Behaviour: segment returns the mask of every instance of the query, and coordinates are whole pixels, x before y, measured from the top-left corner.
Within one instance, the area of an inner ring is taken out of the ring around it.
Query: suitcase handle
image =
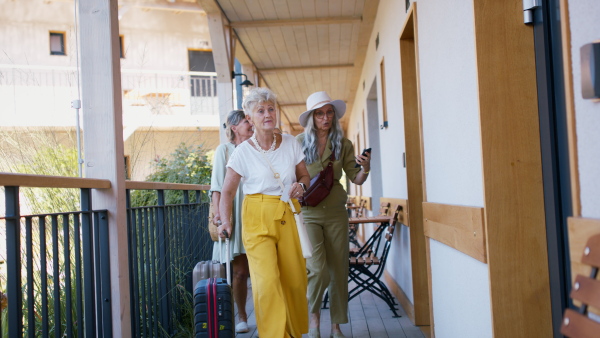
[[[227,281],[228,285],[232,286],[231,282],[230,263],[230,259],[229,240],[229,236],[228,234],[225,230],[222,232],[225,237],[226,253],[226,271]],[[222,254],[222,240],[220,236],[219,237],[219,245],[220,259],[221,263],[223,263]]]

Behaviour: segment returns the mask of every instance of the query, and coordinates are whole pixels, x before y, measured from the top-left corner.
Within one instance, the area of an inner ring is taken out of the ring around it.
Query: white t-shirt
[[[226,166],[232,169],[241,176],[245,194],[255,194],[260,193],[268,195],[281,195],[282,191],[280,186],[264,156],[246,140],[235,148]],[[304,154],[298,141],[292,135],[282,134],[282,141],[280,146],[271,153],[265,154],[276,172],[280,174],[281,180],[286,187],[296,182],[295,168],[304,158]]]

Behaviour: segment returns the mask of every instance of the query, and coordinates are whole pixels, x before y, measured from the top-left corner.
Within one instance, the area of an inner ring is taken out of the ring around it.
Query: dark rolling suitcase
[[[234,320],[234,310],[232,290],[230,284],[229,255],[229,240],[227,237],[226,242],[226,250],[227,254],[226,267],[227,279],[219,278],[211,278],[200,280],[194,288],[194,314],[195,338],[220,338],[235,337]]]

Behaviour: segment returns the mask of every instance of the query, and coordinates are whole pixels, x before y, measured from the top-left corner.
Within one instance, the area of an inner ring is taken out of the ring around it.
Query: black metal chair
[[[390,202],[383,202],[380,206],[379,215],[371,217],[355,217],[349,218],[349,242],[355,246],[349,250],[350,256],[357,256],[364,255],[363,250],[365,250],[371,246],[369,241],[379,240],[379,236],[371,236],[365,245],[361,246],[358,241],[356,237],[356,232],[360,224],[377,223],[382,224],[384,223],[389,224],[393,220],[393,216],[388,215],[390,207]],[[379,234],[383,231],[378,227],[376,230]]]
[[[367,241],[353,256],[349,257],[349,283],[354,281],[355,285],[349,292],[349,301],[356,297],[365,291],[369,291],[386,302],[394,314],[394,317],[400,317],[395,306],[397,304],[393,296],[387,287],[381,280],[389,254],[394,230],[400,214],[402,211],[402,206],[396,206],[392,216],[382,217],[374,217],[370,218],[373,223],[379,223],[379,225]],[[322,308],[327,308],[328,298],[328,292],[325,293]]]

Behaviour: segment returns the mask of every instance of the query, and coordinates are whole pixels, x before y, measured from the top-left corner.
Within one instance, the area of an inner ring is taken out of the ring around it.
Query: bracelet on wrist
[[[364,166],[362,169],[364,174],[369,174],[370,172],[370,170],[368,171],[364,169]]]

